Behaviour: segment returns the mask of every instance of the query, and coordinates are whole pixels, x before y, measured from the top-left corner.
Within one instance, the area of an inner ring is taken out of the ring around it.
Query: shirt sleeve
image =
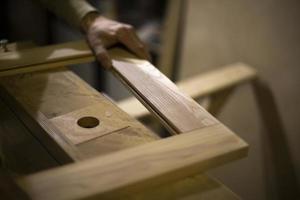
[[[66,22],[75,27],[78,28],[80,27],[80,23],[82,19],[87,13],[92,12],[98,12],[97,9],[92,6],[87,2],[84,0],[35,0],[37,1],[47,8],[59,17],[63,18]]]

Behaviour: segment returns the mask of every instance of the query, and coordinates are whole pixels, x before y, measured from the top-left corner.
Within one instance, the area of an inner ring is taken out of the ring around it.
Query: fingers
[[[91,36],[89,37],[88,35],[87,39],[89,44],[95,55],[97,61],[106,69],[108,69],[112,67],[112,62],[106,49],[105,46],[100,38],[94,38]]]
[[[118,29],[117,32],[117,37],[120,43],[121,42],[123,44],[130,50],[134,53],[141,58],[145,59],[150,60],[150,55],[145,46],[142,42],[138,37],[132,27],[133,26],[126,25],[124,25]]]

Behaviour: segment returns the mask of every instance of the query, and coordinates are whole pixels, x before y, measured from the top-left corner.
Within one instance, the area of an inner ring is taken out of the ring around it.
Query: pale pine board
[[[177,87],[183,92],[194,99],[198,99],[207,96],[225,89],[233,87],[252,80],[257,77],[257,73],[255,69],[245,64],[241,63],[238,63],[226,66],[221,68],[194,76],[176,83]],[[131,97],[121,101],[117,104],[118,106],[132,116],[136,118],[141,118],[150,115],[149,111],[135,98]]]
[[[175,133],[181,133],[208,126],[215,124],[216,120],[196,102],[191,98],[179,91],[175,84],[166,77],[150,63],[146,61],[132,58],[123,50],[119,49],[110,50],[113,58],[113,69],[126,83],[138,96],[146,105],[149,108],[159,115],[170,127],[174,129]]]
[[[41,199],[46,200],[54,199],[58,200],[63,199],[77,199],[91,197],[106,198],[104,197],[116,198],[139,191],[149,187],[176,180],[196,174],[203,170],[212,168],[225,162],[243,157],[247,154],[247,145],[243,140],[239,139],[229,130],[221,124],[217,124],[209,127],[184,134],[174,136],[104,156],[65,166],[25,177],[19,180],[19,185],[29,194],[32,199]]]

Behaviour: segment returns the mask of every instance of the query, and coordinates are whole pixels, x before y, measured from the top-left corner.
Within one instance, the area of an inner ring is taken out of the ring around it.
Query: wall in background
[[[250,150],[249,157],[240,161],[216,169],[212,173],[244,199],[278,199],[297,189],[287,183],[292,184],[300,180],[300,122],[300,110],[299,106],[300,100],[300,68],[299,64],[300,52],[300,2],[296,0],[281,1],[277,0],[228,0],[224,1],[210,0],[188,0],[187,13],[179,77],[183,79],[192,75],[237,62],[244,62],[256,68],[261,78],[267,82],[273,93],[281,119],[282,126],[271,132],[266,131],[252,88],[248,85],[241,86],[230,99],[219,117],[221,121],[230,127],[250,144]],[[290,168],[293,163],[294,171]],[[278,149],[279,145],[283,149]]]

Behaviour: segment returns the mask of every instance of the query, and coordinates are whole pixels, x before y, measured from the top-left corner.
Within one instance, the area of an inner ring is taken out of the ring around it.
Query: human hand
[[[150,60],[150,55],[147,50],[145,46],[138,37],[135,32],[132,26],[130,25],[111,20],[93,12],[88,14],[83,19],[81,25],[82,30],[86,34],[86,38],[88,43],[95,55],[97,60],[104,68],[108,69],[112,66],[112,62],[107,51],[107,47],[108,48],[119,43],[124,45],[131,51],[139,57],[145,59]]]

